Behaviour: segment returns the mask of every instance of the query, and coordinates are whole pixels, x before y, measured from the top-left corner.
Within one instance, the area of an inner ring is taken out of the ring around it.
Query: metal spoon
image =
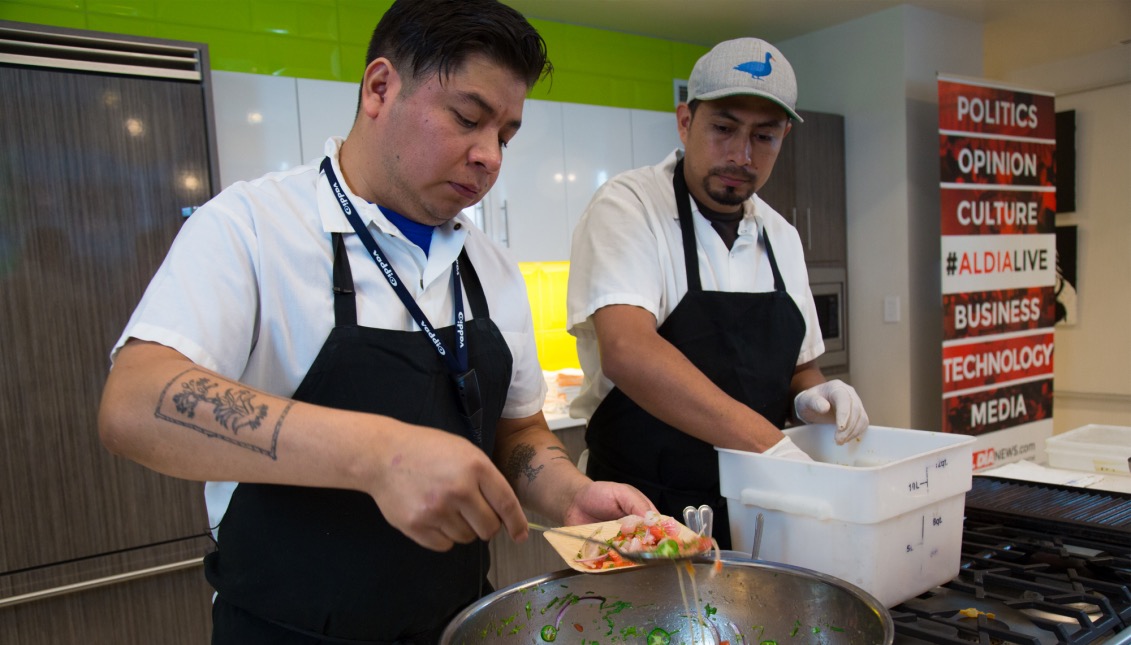
[[[553,533],[596,544],[613,551],[626,560],[639,564],[646,564],[660,562],[676,562],[691,559],[708,552],[702,551],[691,553],[682,553],[675,555],[667,555],[658,553],[654,551],[625,551],[605,541],[573,533],[562,529],[543,526],[529,521],[528,526],[532,529],[544,532]]]
[[[701,536],[709,538],[712,537],[713,514],[713,509],[708,505],[703,504],[697,508],[689,505],[683,509],[684,524],[693,531],[697,532]]]
[[[756,517],[755,531],[751,556],[751,560],[758,560],[763,531],[764,517],[763,513],[758,513]]]

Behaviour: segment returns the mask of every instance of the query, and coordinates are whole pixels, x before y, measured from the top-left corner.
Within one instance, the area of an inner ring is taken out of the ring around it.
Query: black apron
[[[491,589],[486,580],[490,562],[486,544],[479,541],[440,553],[421,547],[386,522],[372,497],[359,491],[241,483],[235,490],[219,529],[218,550],[205,558],[206,578],[219,593],[214,606],[213,645],[349,643],[435,643],[449,618]],[[448,369],[425,333],[360,327],[357,323],[353,281],[342,235],[334,233],[335,326],[292,398],[330,407],[391,416],[405,422],[443,429],[461,435],[469,434]],[[469,364],[478,376],[482,402],[481,448],[490,456],[511,376],[512,356],[496,325],[491,321],[483,289],[464,250],[458,260],[473,318],[466,325]],[[455,326],[435,330],[447,348],[455,343]]]
[[[689,361],[729,396],[750,407],[781,429],[787,421],[791,402],[790,385],[806,330],[805,320],[786,290],[767,236],[763,238],[774,279],[774,291],[761,293],[703,291],[701,284],[690,201],[681,160],[676,165],[673,181],[682,235],[688,286],[688,291],[657,332],[684,354]],[[590,451],[587,472],[593,479],[622,482],[636,486],[654,502],[661,513],[681,519],[683,507],[707,504],[714,508],[714,535],[722,549],[731,549],[726,500],[720,496],[717,453],[711,445],[656,419],[615,387],[598,406],[588,424],[585,438]]]

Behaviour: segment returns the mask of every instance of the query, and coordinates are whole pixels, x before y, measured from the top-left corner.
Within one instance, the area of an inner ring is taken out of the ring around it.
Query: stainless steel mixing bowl
[[[721,572],[711,577],[712,562],[703,558],[694,563],[698,602],[692,600],[686,571],[683,578],[691,614],[698,608],[706,626],[695,627],[681,599],[679,577],[674,564],[636,567],[599,574],[582,573],[567,569],[521,582],[486,596],[457,615],[442,634],[441,643],[455,645],[483,643],[534,644],[583,643],[588,644],[639,643],[643,645],[704,643],[738,645],[798,645],[811,643],[857,645],[891,645],[895,634],[890,614],[874,597],[847,582],[800,567],[728,557]]]

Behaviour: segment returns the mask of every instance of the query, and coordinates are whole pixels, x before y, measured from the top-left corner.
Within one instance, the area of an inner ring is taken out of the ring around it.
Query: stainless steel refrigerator
[[[94,643],[207,643],[211,593],[198,563],[210,546],[201,484],[168,478],[111,455],[100,443],[95,424],[100,395],[109,367],[109,352],[187,214],[213,194],[217,173],[205,46],[0,22],[0,283],[0,642],[11,644]]]

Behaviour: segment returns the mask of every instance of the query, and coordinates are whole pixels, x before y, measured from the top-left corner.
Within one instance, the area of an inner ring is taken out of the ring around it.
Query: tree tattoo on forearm
[[[514,447],[503,469],[504,475],[510,480],[517,481],[520,474],[526,476],[528,483],[534,481],[544,467],[544,463],[535,468],[530,465],[536,453],[535,448],[528,443],[520,443]],[[568,454],[563,447],[555,446],[547,446],[546,451],[561,453],[549,459],[554,460],[562,460],[571,461]]]
[[[534,481],[544,466],[541,465],[534,469],[530,463],[536,453],[534,447],[526,443],[520,443],[514,447],[505,465],[504,474],[509,480],[517,481],[520,474],[526,476],[528,483]]]
[[[193,368],[181,373],[166,385],[161,394],[155,413],[156,417],[193,430],[212,438],[217,438],[276,459],[277,440],[282,423],[294,402],[290,402],[274,415],[268,403],[259,401],[259,393],[235,383],[221,381],[197,369]],[[262,426],[270,432],[259,432]]]

